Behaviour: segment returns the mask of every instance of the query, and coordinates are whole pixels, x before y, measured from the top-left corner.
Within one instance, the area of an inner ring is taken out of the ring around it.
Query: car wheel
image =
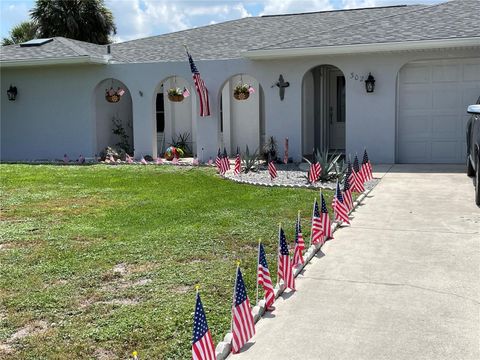
[[[475,176],[475,171],[470,160],[470,158],[471,157],[467,156],[467,176],[471,177]]]

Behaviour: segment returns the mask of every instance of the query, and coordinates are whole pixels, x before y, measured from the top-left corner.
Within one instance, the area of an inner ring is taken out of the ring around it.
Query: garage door
[[[397,161],[401,163],[464,163],[466,151],[465,138],[465,127],[469,116],[466,112],[466,107],[474,103],[480,95],[480,58],[474,59],[450,60],[409,63],[402,68],[399,74],[397,133]]]

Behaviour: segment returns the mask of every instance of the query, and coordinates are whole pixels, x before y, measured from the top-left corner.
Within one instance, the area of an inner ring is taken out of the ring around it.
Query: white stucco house
[[[121,121],[130,137],[136,157],[160,154],[172,137],[187,132],[191,134],[193,151],[205,161],[221,147],[234,154],[236,146],[258,148],[269,135],[277,139],[282,155],[284,139],[288,136],[290,156],[297,160],[318,148],[336,149],[350,153],[361,152],[365,146],[374,163],[462,163],[465,159],[465,139],[466,107],[480,97],[480,0],[455,0],[435,5],[396,6],[246,18],[173,33],[103,46],[62,38],[47,39],[31,46],[13,45],[1,48],[1,161],[61,158],[65,152],[73,158],[81,154],[92,157],[116,141],[112,131],[112,117]],[[186,43],[209,91],[211,116],[200,118],[198,100],[184,47]],[[248,100],[235,100],[231,90],[240,78],[257,90]],[[172,86],[190,89],[191,96],[180,102],[169,102],[165,93]],[[110,87],[126,89],[119,103],[107,103],[104,91]],[[277,84],[280,74],[288,84],[281,101]],[[366,92],[365,80],[370,73],[375,79],[374,92]],[[10,102],[6,94],[11,84],[18,89],[16,99]]]

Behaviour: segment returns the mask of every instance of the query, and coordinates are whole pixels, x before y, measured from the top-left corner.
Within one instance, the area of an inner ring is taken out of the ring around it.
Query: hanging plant
[[[116,91],[113,87],[113,85],[110,89],[106,89],[105,97],[107,101],[111,103],[115,103],[119,102],[121,97],[125,94],[125,90],[119,87],[118,87]]]
[[[233,95],[235,99],[240,100],[245,100],[249,98],[250,94],[251,94],[255,93],[255,89],[251,86],[249,84],[243,83],[241,80],[235,87],[233,91]]]
[[[187,88],[183,88],[183,90],[180,88],[170,88],[167,93],[168,95],[168,99],[173,102],[180,102],[182,101],[190,95],[190,93]]]

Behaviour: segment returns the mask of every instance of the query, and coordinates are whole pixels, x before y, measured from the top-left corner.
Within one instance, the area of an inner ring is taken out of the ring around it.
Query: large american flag
[[[277,170],[275,166],[274,162],[269,155],[268,168],[269,174],[271,178],[272,182],[277,176]]]
[[[340,189],[340,186],[338,180],[337,182],[335,196],[333,200],[333,202],[332,207],[334,211],[335,220],[348,224],[350,224],[348,216],[348,209],[344,201],[342,193]]]
[[[297,218],[295,230],[295,244],[293,262],[292,266],[295,267],[299,265],[304,263],[303,255],[303,251],[305,248],[305,243],[304,241],[301,226],[300,213],[299,211]]]
[[[239,175],[239,174],[241,171],[241,161],[240,152],[237,146],[237,152],[235,160],[234,173],[235,175]]]
[[[321,194],[320,196],[321,200],[321,213],[320,218],[321,226],[323,237],[322,241],[324,242],[329,239],[333,238],[332,234],[330,216],[329,218],[328,210],[326,204],[326,202],[322,193]]]
[[[274,289],[269,270],[263,245],[259,243],[258,265],[258,269],[257,280],[259,285],[263,287],[265,294],[266,309],[270,308],[273,304],[275,299],[274,293]]]
[[[350,184],[348,176],[345,176],[343,190],[343,192],[345,203],[349,211],[352,210],[353,206],[353,202]]]
[[[282,228],[280,226],[279,233],[279,243],[278,262],[278,266],[277,273],[279,279],[283,279],[285,286],[290,289],[295,290],[295,281],[292,264],[290,259],[288,246],[287,246],[285,234]]]
[[[233,353],[238,353],[243,346],[255,333],[254,320],[251,308],[247,294],[240,267],[237,267],[236,279],[234,293],[234,299],[232,311],[232,343]]]
[[[365,148],[362,161],[361,170],[360,170],[363,175],[364,180],[367,181],[372,180],[373,178],[373,176],[372,171],[373,171],[371,163],[370,163],[366,149]]]
[[[194,315],[193,334],[192,343],[192,360],[216,360],[215,348],[210,331],[208,327],[207,321],[199,293],[197,292],[195,312]]]
[[[311,241],[311,244],[315,245],[322,242],[323,238],[323,232],[322,225],[317,199],[315,198],[312,215]]]
[[[187,54],[189,61],[192,74],[196,90],[199,97],[200,107],[200,116],[204,117],[206,116],[210,116],[210,110],[208,92],[204,82],[201,78],[200,74],[192,58],[187,50]]]

